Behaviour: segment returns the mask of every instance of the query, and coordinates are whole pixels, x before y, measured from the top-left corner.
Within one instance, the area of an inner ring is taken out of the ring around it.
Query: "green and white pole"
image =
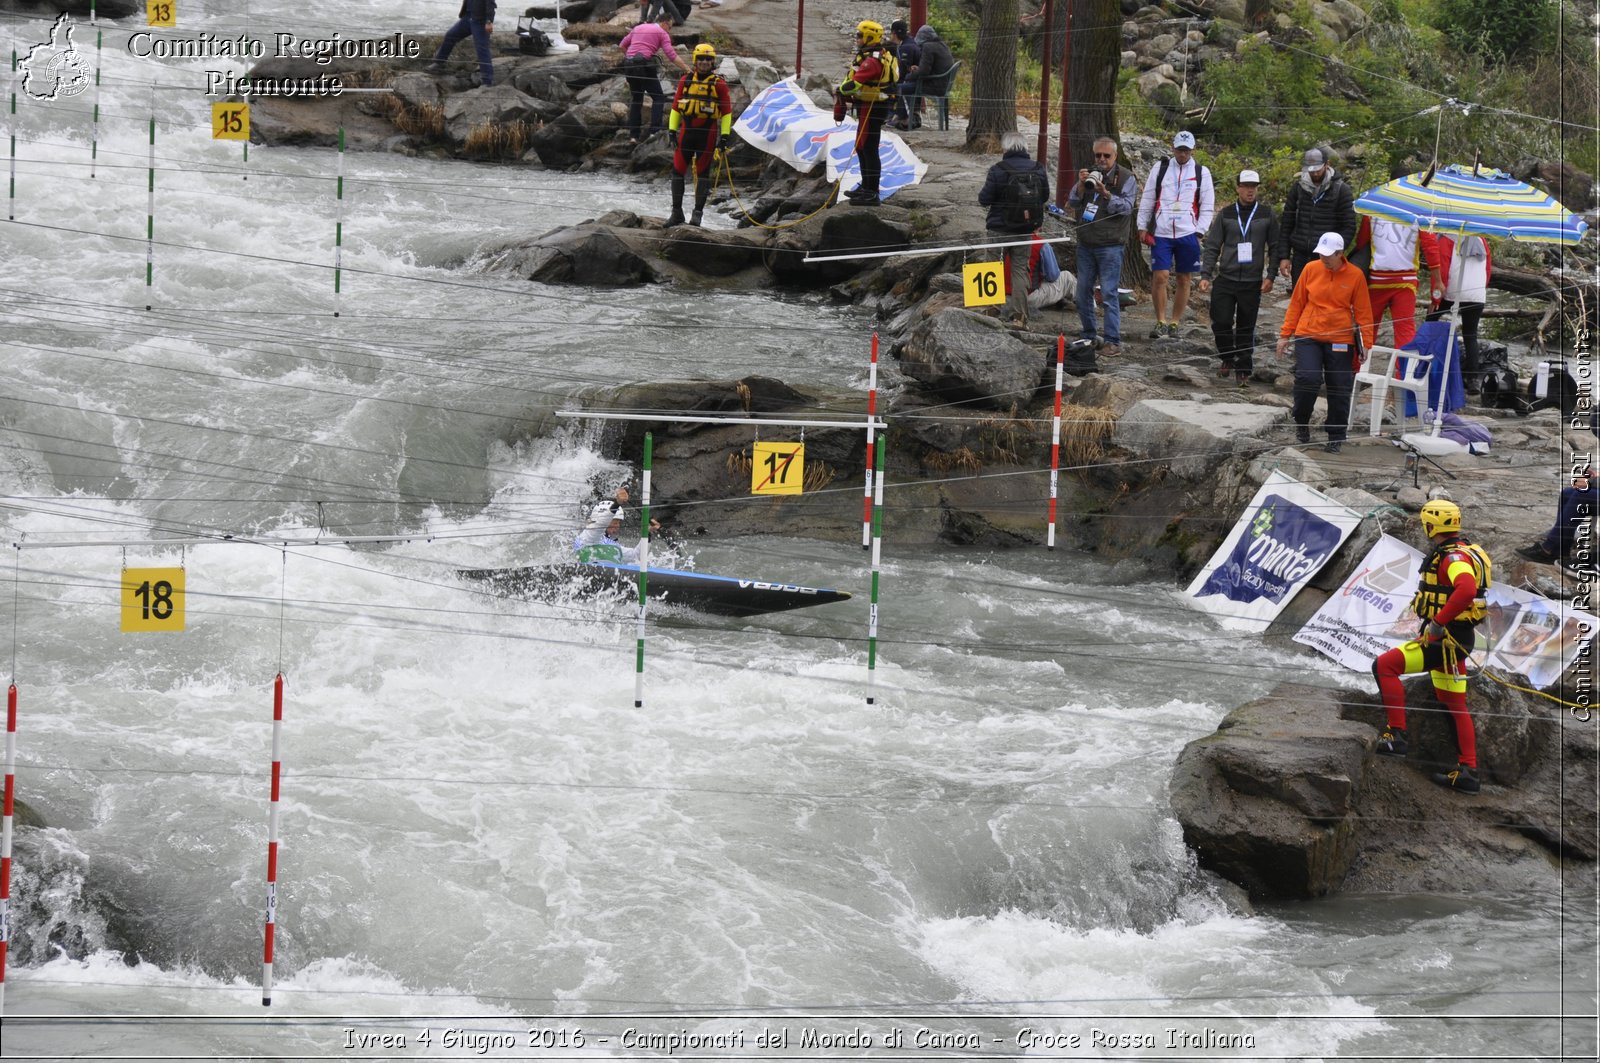
[[[94,89],[94,99],[92,111],[91,136],[91,179],[95,179],[98,151],[98,128],[100,117],[100,101],[103,35],[103,31],[97,29],[96,38],[96,55]],[[91,6],[91,20],[94,21],[94,8]]]
[[[867,705],[875,704],[875,673],[877,650],[878,616],[882,528],[883,490],[884,486],[885,440],[881,438],[877,442],[875,456],[876,460],[870,571],[871,575],[868,638],[868,688]]]
[[[9,173],[8,220],[15,220],[17,119],[17,78],[19,66],[17,51],[13,46],[11,57],[11,73],[9,115]]]
[[[642,700],[647,604],[647,591],[650,532],[650,501],[653,434],[648,432],[644,435],[644,450],[642,468],[641,503],[641,537],[638,549],[638,604],[636,638],[636,655],[635,708],[642,708]]]
[[[334,317],[340,317],[341,274],[342,264],[342,230],[345,153],[345,127],[340,127],[337,177],[336,188],[336,226],[334,252]]]
[[[153,218],[155,199],[155,155],[156,133],[155,102],[156,90],[153,82],[151,88],[151,111],[149,123],[147,215],[147,246],[146,267],[147,311],[152,310],[153,270]]]

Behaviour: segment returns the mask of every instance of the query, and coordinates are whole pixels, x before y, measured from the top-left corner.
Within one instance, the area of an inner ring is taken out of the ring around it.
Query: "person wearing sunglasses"
[[[1095,341],[1097,348],[1107,356],[1119,355],[1121,341],[1119,287],[1125,245],[1137,195],[1137,182],[1132,172],[1117,162],[1117,142],[1109,136],[1101,136],[1092,143],[1093,166],[1078,170],[1078,179],[1067,198],[1067,209],[1077,223],[1077,284],[1075,297],[1084,339]],[[1104,318],[1104,328],[1097,331],[1094,292],[1099,287]]]

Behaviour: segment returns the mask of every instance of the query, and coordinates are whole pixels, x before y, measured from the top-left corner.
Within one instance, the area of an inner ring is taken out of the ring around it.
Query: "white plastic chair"
[[[1394,393],[1396,419],[1402,434],[1406,431],[1407,418],[1403,396],[1408,393],[1415,396],[1419,412],[1427,406],[1432,356],[1396,348],[1375,345],[1369,349],[1365,370],[1355,374],[1348,422],[1353,425],[1355,409],[1362,384],[1370,388],[1371,407],[1369,436],[1376,437],[1382,435],[1382,414],[1390,393]],[[1396,361],[1405,358],[1405,377],[1396,377]],[[1382,371],[1374,371],[1381,355],[1387,355]]]

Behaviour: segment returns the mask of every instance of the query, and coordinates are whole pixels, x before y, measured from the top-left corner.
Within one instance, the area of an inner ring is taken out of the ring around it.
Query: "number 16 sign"
[[[964,306],[994,305],[1004,303],[1006,299],[1003,274],[1005,263],[1001,261],[966,264],[963,269]]]
[[[124,568],[122,572],[120,593],[121,607],[121,631],[126,632],[175,632],[184,630],[184,568]]]

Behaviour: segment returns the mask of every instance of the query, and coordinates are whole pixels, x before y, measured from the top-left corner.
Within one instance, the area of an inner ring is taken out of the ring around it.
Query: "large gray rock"
[[[1250,403],[1220,403],[1151,398],[1135,405],[1120,417],[1111,442],[1137,456],[1167,462],[1173,474],[1187,480],[1208,476],[1218,464],[1251,444],[1257,435],[1285,420],[1285,411]]]
[[[1002,408],[1029,397],[1040,380],[1043,364],[1042,356],[1010,335],[996,320],[962,309],[950,308],[923,322],[914,330],[899,354],[901,370],[926,385],[931,392],[948,400],[969,401]]]
[[[781,231],[773,240],[768,263],[775,277],[782,283],[824,286],[837,283],[877,263],[876,259],[850,259],[827,262],[807,261],[807,255],[867,251],[872,252],[902,250],[910,247],[911,229],[910,224],[889,218],[886,207],[832,209],[797,226]]]
[[[552,78],[574,91],[595,83],[617,76],[618,57],[615,51],[598,48],[587,48],[575,53],[566,53],[518,61],[510,79],[515,86],[536,95],[541,95],[540,87]]]
[[[498,84],[451,95],[444,99],[445,134],[457,145],[463,144],[474,131],[486,128],[511,126],[519,122],[535,124],[560,114],[559,108],[530,96],[510,85]]]
[[[760,263],[765,238],[750,235],[747,231],[717,231],[688,226],[678,226],[668,231],[662,242],[660,254],[665,259],[688,267],[705,276],[727,276]]]
[[[575,226],[556,229],[529,243],[504,249],[490,257],[490,268],[510,270],[530,280],[545,283],[565,283],[603,287],[635,286],[655,279],[654,271],[646,261],[607,229]]]
[[[1340,719],[1335,692],[1283,683],[1266,697],[1231,711],[1215,735],[1191,742],[1180,755],[1169,786],[1172,807],[1201,866],[1245,888],[1254,899],[1318,898],[1338,889],[1357,854],[1355,795],[1376,736],[1370,727]]]
[[[530,146],[542,163],[551,168],[567,168],[575,165],[588,153],[613,137],[626,123],[626,107],[617,104],[595,103],[572,107],[534,133],[530,140]]]

